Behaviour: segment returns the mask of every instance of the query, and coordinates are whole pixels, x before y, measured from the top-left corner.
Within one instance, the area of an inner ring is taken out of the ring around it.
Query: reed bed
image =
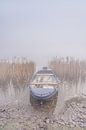
[[[0,86],[6,86],[10,84],[10,83],[17,87],[20,86],[26,86],[29,82],[35,70],[35,64],[34,62],[23,59],[21,61],[19,60],[14,61],[16,60],[9,61],[5,60],[0,60]]]
[[[61,80],[73,83],[76,83],[76,85],[79,81],[84,82],[85,82],[86,72],[86,61],[81,61],[78,59],[76,59],[72,57],[68,57],[64,58],[63,57],[59,58],[56,58],[49,62],[49,67],[54,70],[54,71],[60,79]]]

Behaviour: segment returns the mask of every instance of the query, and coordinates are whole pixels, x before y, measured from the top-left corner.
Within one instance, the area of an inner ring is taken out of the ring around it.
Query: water
[[[80,82],[77,86],[73,84],[74,85],[70,85],[67,83],[65,83],[59,87],[59,92],[58,99],[51,103],[47,103],[43,106],[45,107],[35,106],[37,107],[31,106],[30,99],[29,88],[27,87],[15,87],[11,84],[5,87],[1,87],[0,90],[0,112],[2,108],[3,105],[4,107],[3,112],[4,114],[1,113],[0,116],[0,130],[34,130],[32,129],[37,130],[42,129],[41,126],[39,127],[41,128],[36,127],[40,125],[40,124],[42,125],[43,129],[54,130],[85,130],[86,128],[71,128],[64,126],[57,126],[57,125],[53,123],[54,124],[50,123],[49,126],[47,122],[47,126],[45,125],[46,124],[40,123],[44,121],[47,116],[49,119],[53,118],[53,114],[54,116],[58,116],[58,115],[61,111],[64,106],[66,100],[70,99],[73,97],[80,96],[85,97],[86,93],[86,91],[85,84],[83,83],[81,88],[81,86]],[[7,110],[4,110],[5,109]],[[48,119],[47,120],[48,122]]]

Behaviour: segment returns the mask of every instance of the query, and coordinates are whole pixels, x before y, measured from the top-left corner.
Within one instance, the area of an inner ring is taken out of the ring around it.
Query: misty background
[[[15,56],[22,57],[27,57],[36,62],[38,66],[46,64],[46,63],[54,57],[66,56],[70,56],[77,57],[81,59],[85,59],[86,55],[86,4],[86,0],[71,0],[73,1],[65,0],[53,0],[42,0],[44,1],[38,0],[0,0],[0,58],[11,58]]]

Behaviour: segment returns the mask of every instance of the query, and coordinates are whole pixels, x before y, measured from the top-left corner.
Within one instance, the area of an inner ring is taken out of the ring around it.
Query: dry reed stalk
[[[30,80],[35,70],[35,66],[34,62],[29,61],[28,63],[28,61],[24,62],[23,59],[21,63],[19,62],[14,63],[16,62],[9,63],[11,62],[7,61],[0,61],[0,86],[5,86],[10,84],[11,81],[13,84],[13,85],[18,86],[24,86],[29,83]]]
[[[68,58],[57,58],[51,61],[50,60],[49,66],[50,68],[54,70],[54,71],[58,76],[61,80],[63,80],[74,83],[78,83],[81,78],[81,81],[85,81],[86,73],[86,62],[84,61],[80,61],[75,59],[71,57],[72,58],[66,57]]]

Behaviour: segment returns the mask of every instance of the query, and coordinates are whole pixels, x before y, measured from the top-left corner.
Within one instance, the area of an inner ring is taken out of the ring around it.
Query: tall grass
[[[22,58],[21,63],[18,59],[15,63],[15,60],[10,61],[12,62],[5,60],[0,60],[0,86],[5,86],[10,84],[11,82],[14,86],[18,87],[19,86],[26,86],[29,82],[35,70],[35,64],[34,62],[23,59]]]
[[[76,59],[71,57],[67,57],[65,58],[56,58],[49,62],[49,67],[54,70],[54,71],[60,79],[65,81],[73,83],[78,83],[81,79],[81,82],[85,82],[86,72],[86,61],[81,61],[78,59]]]

